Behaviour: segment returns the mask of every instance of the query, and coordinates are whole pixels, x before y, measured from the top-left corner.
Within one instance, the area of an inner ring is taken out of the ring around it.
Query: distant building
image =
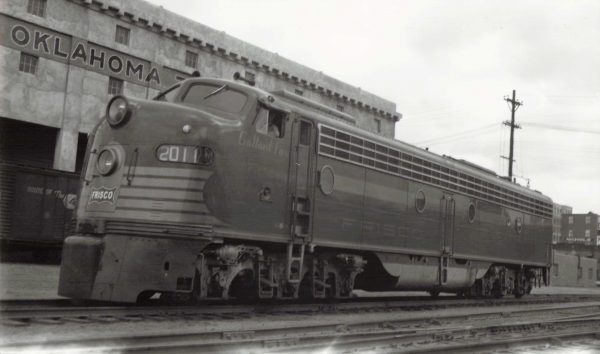
[[[562,215],[567,214],[572,214],[573,209],[571,206],[563,205],[554,202],[553,211],[553,237],[552,239],[554,244],[561,242],[561,238],[562,232],[561,234],[562,222]]]
[[[553,245],[553,251],[554,259],[553,263],[558,264],[563,263],[561,260],[556,258],[556,254],[560,253],[578,257],[594,259],[597,263],[596,266],[596,281],[599,287],[600,285],[600,272],[597,271],[600,269],[600,246],[594,245],[586,245],[583,243],[568,243],[564,242]],[[566,269],[561,270],[563,271],[557,270],[553,271],[554,276],[565,276]],[[581,264],[578,259],[578,267]],[[560,264],[558,268],[561,268]]]
[[[600,218],[598,214],[589,211],[587,214],[566,214],[562,215],[561,225],[561,242],[600,246]]]
[[[550,286],[589,288],[596,288],[597,272],[598,267],[596,259],[569,252],[553,251],[553,262],[551,270]]]

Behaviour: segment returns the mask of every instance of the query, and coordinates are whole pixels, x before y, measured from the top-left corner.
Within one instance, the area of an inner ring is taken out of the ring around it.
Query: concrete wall
[[[343,111],[355,117],[359,127],[376,133],[376,120],[381,122],[381,134],[393,138],[395,122],[400,118],[394,103],[228,35],[140,0],[122,1],[56,0],[47,2],[46,16],[40,17],[27,13],[27,1],[13,0],[0,0],[0,84],[3,94],[0,100],[0,118],[9,118],[59,128],[55,154],[54,168],[70,171],[74,171],[78,132],[88,133],[92,130],[109,98],[108,87],[109,75],[124,80],[124,94],[148,99],[180,78],[188,76],[195,69],[185,66],[185,52],[190,51],[198,54],[198,69],[203,76],[230,78],[238,71],[243,76],[247,71],[255,75],[257,86],[272,91],[285,89],[291,91],[301,90],[304,96],[336,109],[339,105]],[[144,78],[108,70],[106,61],[111,55],[144,67]],[[23,73],[18,70],[21,51],[40,57],[36,74]],[[125,45],[115,42],[116,25],[130,29],[130,44]],[[103,63],[90,61],[92,48],[106,57]],[[156,80],[145,78],[153,69],[156,73]],[[86,53],[77,52],[80,45]],[[25,44],[26,35],[31,37]]]
[[[597,264],[596,259],[590,258],[575,254],[565,253],[557,251],[553,251],[553,263],[551,271],[551,286],[572,287],[596,287],[597,271]]]

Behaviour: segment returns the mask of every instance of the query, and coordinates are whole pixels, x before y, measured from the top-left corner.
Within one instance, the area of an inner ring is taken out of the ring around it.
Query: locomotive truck
[[[238,82],[220,79],[194,78],[183,81],[149,101],[116,96],[109,101],[105,114],[90,138],[76,213],[76,233],[65,239],[58,294],[71,298],[132,302],[158,295],[167,299],[202,300],[240,298],[264,299],[349,298],[355,289],[371,291],[413,290],[454,293],[469,296],[521,296],[530,292],[533,287],[548,282],[551,251],[552,200],[541,193],[522,187],[474,164],[440,155],[357,128],[353,117],[288,91],[269,92]]]

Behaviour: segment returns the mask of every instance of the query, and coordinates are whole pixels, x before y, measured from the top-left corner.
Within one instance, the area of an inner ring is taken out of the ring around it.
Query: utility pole
[[[515,113],[520,106],[524,104],[522,103],[524,102],[516,100],[516,92],[514,89],[512,92],[512,100],[507,96],[504,97],[504,100],[510,105],[511,113],[511,121],[504,121],[503,124],[511,127],[510,134],[510,144],[509,157],[501,156],[501,157],[509,160],[509,164],[508,177],[511,182],[513,178],[514,146],[514,129],[520,129],[522,126],[515,124]]]

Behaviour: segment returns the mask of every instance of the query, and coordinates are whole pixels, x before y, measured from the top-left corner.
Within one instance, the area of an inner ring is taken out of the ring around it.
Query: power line
[[[475,136],[479,136],[486,135],[495,131],[495,127],[489,127],[491,128],[484,129],[472,134],[469,134],[464,136],[460,136],[453,138],[427,144],[427,146],[432,146],[442,144],[446,144],[448,143],[471,138]]]
[[[529,126],[533,126],[541,128],[556,130],[574,132],[583,133],[596,134],[600,134],[600,130],[593,130],[587,129],[587,130],[569,127],[557,125],[547,124],[543,123],[527,122],[523,122],[523,124]]]
[[[467,135],[475,133],[497,126],[498,123],[494,123],[488,125],[461,132],[452,134],[446,136],[438,137],[421,141],[412,143],[412,144],[416,145],[420,145],[427,144],[438,141],[449,139],[460,136]]]

